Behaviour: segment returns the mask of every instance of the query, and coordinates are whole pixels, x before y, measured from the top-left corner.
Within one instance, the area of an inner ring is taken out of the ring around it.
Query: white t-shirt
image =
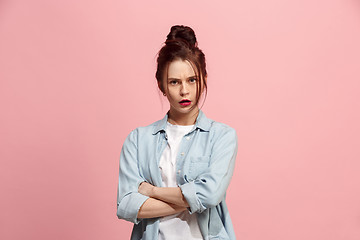
[[[203,240],[198,224],[197,219],[197,214],[195,213],[191,214],[187,211],[183,211],[183,212],[161,218],[159,228],[159,240],[183,240],[185,239],[190,240]],[[176,176],[176,158],[178,151],[180,143],[184,135],[191,131],[194,127],[194,125],[174,125],[168,122],[167,123],[166,131],[168,139],[168,144],[163,153],[160,159],[159,167],[161,171],[162,178],[162,182],[164,187],[177,187]]]

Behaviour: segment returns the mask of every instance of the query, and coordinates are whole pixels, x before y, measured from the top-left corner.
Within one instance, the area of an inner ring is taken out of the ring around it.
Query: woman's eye
[[[173,80],[169,82],[171,83],[169,84],[173,85],[177,84],[177,81]]]
[[[189,80],[192,84],[193,83],[196,82],[196,78],[193,78]]]

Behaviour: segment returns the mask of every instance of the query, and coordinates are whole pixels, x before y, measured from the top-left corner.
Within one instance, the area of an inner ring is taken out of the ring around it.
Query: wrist
[[[156,198],[156,194],[157,190],[158,187],[154,186],[151,188],[150,196],[151,195],[150,197],[155,198]]]

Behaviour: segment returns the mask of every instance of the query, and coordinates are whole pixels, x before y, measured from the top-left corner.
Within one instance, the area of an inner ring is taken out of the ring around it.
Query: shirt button
[[[179,175],[181,172],[181,170],[180,170],[177,171]]]
[[[184,152],[181,152],[182,157],[184,154]]]
[[[186,140],[190,140],[190,137],[186,137]]]

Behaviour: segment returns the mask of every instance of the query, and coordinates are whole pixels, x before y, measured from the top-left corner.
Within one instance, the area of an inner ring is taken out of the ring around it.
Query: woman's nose
[[[180,94],[183,96],[189,93],[188,86],[186,86],[186,83],[184,83],[181,85]]]

